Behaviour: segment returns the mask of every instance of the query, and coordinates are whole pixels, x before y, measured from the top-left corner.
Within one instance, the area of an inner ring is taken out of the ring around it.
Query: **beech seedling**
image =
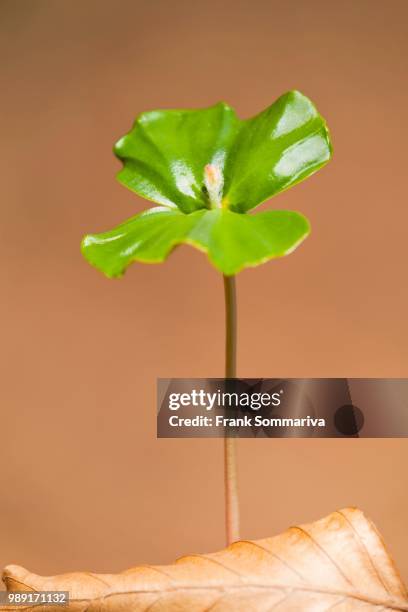
[[[155,205],[108,231],[85,236],[82,243],[82,252],[87,261],[109,277],[120,277],[132,262],[158,263],[163,261],[178,244],[186,243],[206,253],[210,262],[223,275],[226,307],[226,378],[236,377],[236,304],[235,275],[242,270],[291,253],[310,233],[309,221],[300,213],[286,210],[270,210],[252,214],[253,209],[266,200],[306,178],[327,163],[331,156],[331,146],[326,124],[311,101],[298,91],[289,91],[261,113],[247,120],[240,120],[231,107],[224,103],[197,110],[159,110],[142,113],[136,120],[131,131],[116,143],[114,151],[123,164],[117,180]],[[228,543],[239,539],[239,520],[234,439],[225,437],[226,522]]]

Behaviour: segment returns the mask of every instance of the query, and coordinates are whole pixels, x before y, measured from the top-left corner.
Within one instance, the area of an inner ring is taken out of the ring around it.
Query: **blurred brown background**
[[[324,170],[267,205],[300,210],[312,220],[313,234],[293,256],[242,273],[238,278],[240,321],[239,375],[246,376],[408,376],[407,202],[406,185],[408,6],[407,0],[306,0],[207,0],[203,2],[175,0],[2,0],[0,5],[1,99],[1,233],[2,289],[0,533],[0,566],[15,561],[43,574],[78,569],[116,571],[137,563],[167,562],[187,552],[209,551],[223,546],[222,441],[155,439],[155,377],[221,376],[223,372],[223,296],[221,279],[202,254],[183,246],[162,266],[134,265],[122,281],[108,281],[83,261],[78,247],[83,233],[107,229],[146,206],[113,179],[119,165],[110,153],[113,142],[128,130],[136,113],[157,107],[200,107],[225,99],[244,117],[256,113],[289,88],[299,88],[315,101],[331,127],[336,157]],[[408,440],[388,440],[240,440],[239,457],[243,537],[252,539],[274,534],[290,524],[312,520],[345,505],[358,505],[375,520],[407,580],[406,540],[408,507],[407,478]]]

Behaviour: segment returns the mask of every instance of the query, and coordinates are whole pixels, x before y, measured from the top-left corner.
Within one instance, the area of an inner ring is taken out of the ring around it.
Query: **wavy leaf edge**
[[[298,211],[274,210],[260,212],[255,215],[237,213],[227,210],[202,210],[186,215],[177,210],[160,207],[155,207],[146,210],[122,223],[112,230],[98,234],[90,234],[84,237],[81,244],[82,254],[89,263],[110,278],[121,278],[132,263],[136,262],[154,264],[163,263],[175,249],[183,244],[194,247],[206,255],[210,263],[225,276],[232,276],[247,268],[255,267],[268,261],[289,255],[307,238],[311,231],[310,221]],[[154,214],[154,220],[166,218],[184,222],[186,227],[184,231],[177,232],[178,226],[174,224],[174,235],[165,240],[162,235],[156,238],[156,243],[152,248],[150,235],[143,239],[143,229],[132,238],[132,232],[127,228],[148,217],[152,220]],[[212,219],[224,219],[224,231],[220,227],[218,233],[207,231],[206,222]],[[126,238],[126,247],[120,248],[119,243],[120,238]],[[282,236],[282,225],[286,222],[286,236]],[[165,247],[160,250],[159,241],[166,242]],[[115,248],[114,255],[110,255],[111,244]],[[228,220],[230,227],[234,226],[235,231],[228,230]]]
[[[229,276],[291,253],[310,234],[310,224],[304,216],[294,211],[264,211],[254,215],[248,214],[258,205],[310,176],[330,160],[332,147],[326,122],[311,100],[295,89],[282,95],[263,111],[245,120],[238,119],[234,109],[224,102],[202,109],[178,109],[146,111],[137,117],[131,130],[116,142],[114,152],[123,165],[118,174],[119,181],[138,195],[155,203],[154,207],[137,215],[110,231],[84,236],[81,247],[84,258],[110,278],[121,277],[132,262],[161,263],[178,245],[187,244],[205,253],[210,263],[224,275]],[[287,223],[287,237],[282,236],[281,226],[274,228],[266,215],[272,214],[292,216],[292,223]],[[155,212],[159,212],[154,223],[145,220]],[[216,214],[225,220],[214,225]],[[163,226],[153,225],[159,220],[163,221]],[[127,230],[130,236],[118,234]],[[169,214],[178,214],[177,219]],[[252,221],[255,216],[261,220]]]

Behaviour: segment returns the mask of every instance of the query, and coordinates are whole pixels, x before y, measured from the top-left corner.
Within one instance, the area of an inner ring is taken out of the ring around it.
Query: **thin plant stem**
[[[239,526],[239,506],[237,480],[236,453],[236,442],[235,438],[226,435],[224,439],[224,466],[225,500],[226,537],[227,545],[240,539]],[[236,295],[235,276],[224,276],[225,310],[225,325],[226,329],[225,342],[225,378],[236,378],[236,357],[237,335],[237,316]]]

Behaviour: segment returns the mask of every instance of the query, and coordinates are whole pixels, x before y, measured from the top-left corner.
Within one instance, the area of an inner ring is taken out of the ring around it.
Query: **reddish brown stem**
[[[225,506],[226,526],[226,535],[227,545],[240,539],[239,526],[239,506],[237,480],[236,453],[236,440],[232,437],[225,436],[224,441]],[[225,308],[226,334],[225,339],[225,378],[236,378],[236,357],[237,335],[237,318],[236,295],[235,276],[224,276]]]

